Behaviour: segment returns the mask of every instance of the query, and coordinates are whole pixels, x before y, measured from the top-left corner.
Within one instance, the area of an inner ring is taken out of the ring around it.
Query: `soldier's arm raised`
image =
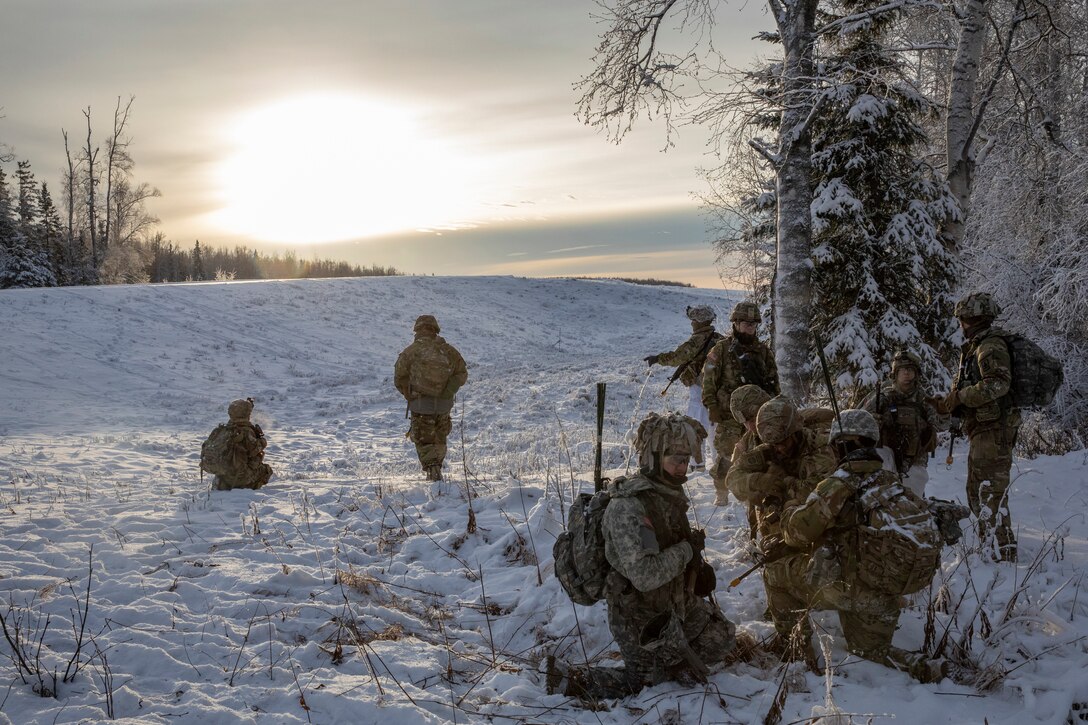
[[[832,476],[820,482],[804,501],[786,506],[782,514],[782,529],[785,540],[789,545],[800,548],[807,547],[821,538],[828,528],[833,525],[846,502],[852,497],[854,490],[845,479],[838,476]]]
[[[706,340],[706,337],[701,335],[693,335],[689,339],[682,343],[673,351],[661,353],[657,355],[656,364],[668,367],[675,367],[683,364],[694,358]]]
[[[743,503],[762,504],[766,498],[776,496],[782,499],[787,482],[784,472],[774,470],[765,456],[765,446],[759,446],[735,459],[727,475],[726,484],[729,490]]]
[[[959,392],[959,401],[969,408],[978,408],[1002,397],[1008,393],[1011,380],[1011,363],[1007,345],[1003,339],[995,335],[981,341],[976,353],[982,380],[976,384],[962,388]]]
[[[658,544],[656,534],[643,506],[636,498],[613,498],[605,512],[603,524],[606,557],[613,568],[629,580],[636,589],[645,592],[661,587],[682,574],[693,555],[691,545],[685,540],[661,550]]]

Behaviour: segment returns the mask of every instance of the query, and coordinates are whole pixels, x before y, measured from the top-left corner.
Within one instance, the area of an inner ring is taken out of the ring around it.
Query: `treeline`
[[[574,276],[569,279],[602,279],[625,282],[635,284],[653,286],[670,286],[692,288],[695,286],[690,283],[652,278],[615,277],[616,276],[606,277]]]
[[[147,209],[148,200],[161,196],[159,190],[136,179],[127,128],[133,99],[124,104],[119,97],[110,131],[102,143],[95,145],[90,107],[83,110],[87,128],[79,147],[70,146],[68,133],[62,130],[66,164],[58,191],[53,191],[45,181],[38,183],[29,160],[17,160],[12,150],[0,142],[0,288],[185,281],[190,280],[367,276],[400,274],[391,267],[352,265],[346,262],[321,259],[301,260],[293,253],[269,256],[243,247],[231,249],[208,249],[198,242],[189,250],[167,240],[158,228],[160,220]],[[15,162],[15,178],[11,180],[3,165]]]
[[[197,241],[191,249],[184,249],[173,243],[156,239],[149,245],[147,275],[151,282],[171,282],[213,280],[288,279],[334,277],[387,276],[402,275],[396,268],[377,265],[361,266],[329,259],[300,259],[293,251],[283,254],[267,255],[243,246],[232,248],[208,248]]]

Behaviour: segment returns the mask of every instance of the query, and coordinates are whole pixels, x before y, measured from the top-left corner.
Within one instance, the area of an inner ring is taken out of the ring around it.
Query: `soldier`
[[[260,426],[249,421],[254,406],[252,398],[233,400],[228,407],[229,423],[217,426],[202,445],[201,458],[201,469],[215,475],[212,485],[213,490],[258,489],[269,482],[273,469],[262,461],[267,441]]]
[[[773,355],[767,346],[757,339],[756,330],[761,318],[758,306],[751,302],[736,303],[730,316],[732,323],[732,333],[711,348],[704,366],[702,398],[712,424],[717,426],[714,438],[714,447],[717,458],[712,471],[716,494],[716,505],[725,505],[729,502],[726,481],[733,450],[743,432],[743,427],[729,415],[731,394],[739,387],[746,384],[755,384],[771,395],[778,395],[780,391],[778,373]]]
[[[896,468],[905,486],[923,498],[928,476],[927,463],[929,454],[936,448],[936,433],[947,426],[933,407],[919,384],[921,372],[921,358],[913,352],[902,350],[893,356],[891,380],[866,398],[861,407],[872,414],[880,427],[880,445],[892,451]]]
[[[795,499],[804,499],[817,483],[835,470],[837,459],[824,438],[815,429],[804,426],[802,414],[787,397],[779,396],[763,404],[756,417],[756,431],[762,443],[737,458],[728,474],[728,487],[739,500],[755,507],[760,547],[766,565],[763,574],[769,612],[779,635],[779,644],[785,651],[791,629],[798,619],[791,610],[793,600],[789,598],[793,560],[803,555],[801,551],[787,546],[784,542],[781,529],[781,517],[784,504]],[[794,650],[791,656],[804,655],[813,661],[815,656],[810,652]]]
[[[620,697],[637,693],[642,687],[689,674],[704,681],[709,667],[721,662],[735,645],[735,628],[707,598],[716,586],[714,571],[702,558],[706,532],[691,529],[686,514],[689,504],[683,488],[691,454],[705,440],[706,432],[696,420],[675,412],[663,416],[652,413],[640,424],[635,445],[640,457],[640,473],[628,479],[618,478],[609,488],[610,498],[601,523],[607,560],[611,567],[605,591],[609,626],[624,661],[623,668],[599,667],[571,668],[549,657],[547,691],[587,698]]]
[[[442,464],[445,458],[447,437],[452,428],[451,413],[455,395],[468,379],[465,361],[457,350],[438,335],[440,328],[435,317],[431,315],[420,315],[414,323],[415,341],[401,352],[395,364],[394,385],[407,401],[407,408],[411,415],[410,438],[415,445],[418,457],[427,480],[436,481],[442,480]]]
[[[906,568],[913,578],[907,590],[931,579],[939,565],[942,542],[936,524],[921,498],[903,492],[897,474],[884,469],[880,454],[874,449],[880,435],[874,416],[864,410],[845,410],[832,425],[830,441],[840,459],[838,471],[821,481],[811,493],[786,505],[782,513],[782,532],[786,544],[806,551],[805,555],[790,558],[785,572],[789,586],[774,588],[774,609],[778,614],[775,623],[780,633],[795,627],[803,648],[812,636],[807,611],[826,609],[837,611],[849,651],[871,661],[902,670],[921,682],[938,682],[945,674],[944,663],[891,645],[900,614],[898,593],[874,586],[861,576],[867,552],[859,550],[858,528],[869,525],[865,504],[873,500],[911,514],[899,520],[909,522],[909,533],[919,544],[916,555],[910,549],[902,554],[913,559]]]
[[[980,541],[987,547],[991,533],[995,534],[998,559],[1013,562],[1017,560],[1017,540],[1012,526],[1008,498],[1012,454],[1021,420],[1020,411],[1009,403],[1007,396],[1012,378],[1010,352],[1001,330],[991,325],[1001,310],[989,293],[972,293],[957,302],[954,309],[966,341],[961,350],[959,370],[953,389],[939,405],[939,411],[961,419],[963,429],[969,440],[966,489],[968,505],[976,516]]]
[[[744,432],[734,448],[731,459],[735,460],[762,443],[756,428],[756,417],[761,406],[771,399],[770,395],[757,385],[747,384],[736,389],[732,394],[730,400],[730,410],[734,419],[744,427]],[[747,516],[749,525],[750,541],[755,542],[758,536],[758,521],[755,505],[747,503]]]
[[[710,348],[723,337],[713,326],[716,315],[713,309],[706,305],[686,307],[686,315],[691,322],[692,336],[673,351],[649,356],[643,359],[651,366],[655,364],[677,368],[674,379],[678,376],[681,383],[689,388],[688,416],[698,420],[710,433],[710,438],[714,437],[714,427],[702,402],[702,374],[703,366]],[[694,458],[694,470],[704,470],[702,450]]]

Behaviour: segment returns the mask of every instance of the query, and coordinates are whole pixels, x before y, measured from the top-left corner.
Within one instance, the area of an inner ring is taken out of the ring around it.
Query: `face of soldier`
[[[897,387],[900,391],[907,392],[914,388],[917,377],[917,371],[912,367],[906,366],[898,369],[896,373],[895,382]]]
[[[738,321],[734,323],[735,328],[740,332],[747,335],[755,335],[757,328],[757,323],[750,321]]]
[[[662,457],[662,470],[671,476],[676,477],[681,477],[686,475],[688,468],[688,462],[690,458],[690,454],[685,453],[681,454],[669,454]]]

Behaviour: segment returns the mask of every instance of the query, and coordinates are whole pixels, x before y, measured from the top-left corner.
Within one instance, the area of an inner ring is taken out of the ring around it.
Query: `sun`
[[[476,200],[472,198],[474,166],[467,154],[459,154],[453,144],[424,129],[419,115],[397,105],[349,95],[324,93],[291,97],[248,112],[230,129],[228,142],[233,150],[220,164],[217,175],[222,206],[215,214],[215,224],[228,231],[271,242],[314,243],[354,239],[421,228],[449,227],[463,220]]]

